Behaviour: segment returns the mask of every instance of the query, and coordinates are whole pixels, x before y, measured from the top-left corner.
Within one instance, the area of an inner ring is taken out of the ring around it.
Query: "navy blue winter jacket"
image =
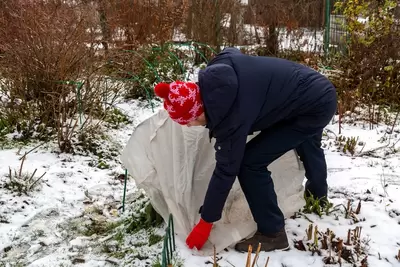
[[[201,212],[202,218],[208,222],[214,222],[219,220],[228,195],[239,172],[246,145],[247,136],[253,132],[265,129],[280,121],[290,118],[309,111],[323,100],[325,95],[332,95],[333,86],[326,77],[312,69],[297,63],[278,58],[250,56],[243,54],[237,48],[226,48],[213,59],[204,70],[199,71],[199,81],[200,91],[205,108],[205,113],[210,136],[216,138],[216,166],[210,181]]]

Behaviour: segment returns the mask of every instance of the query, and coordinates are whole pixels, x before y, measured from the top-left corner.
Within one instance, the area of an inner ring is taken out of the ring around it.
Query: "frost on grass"
[[[164,235],[163,222],[161,218],[149,204],[149,200],[142,192],[127,196],[125,213],[118,217],[118,203],[113,202],[107,203],[90,203],[82,214],[69,220],[58,223],[57,219],[60,214],[55,210],[49,210],[39,214],[26,223],[26,232],[21,232],[15,239],[12,246],[7,247],[0,258],[0,266],[25,266],[45,258],[50,255],[60,255],[58,261],[62,261],[65,266],[70,266],[81,263],[87,263],[94,260],[117,266],[135,267],[150,266],[157,263],[157,259],[161,256],[162,240]]]
[[[9,168],[9,172],[0,186],[4,188],[12,191],[18,193],[27,195],[30,192],[34,190],[39,186],[42,179],[46,173],[44,173],[40,176],[36,176],[37,168],[32,173],[24,172],[23,167],[26,156],[25,154],[21,159],[21,164],[18,170]]]
[[[121,266],[147,266],[156,260],[161,253],[164,232],[162,228],[163,220],[154,210],[150,204],[148,198],[141,193],[130,195],[127,200],[125,213],[121,218],[113,217],[112,214],[116,215],[117,210],[106,211],[97,207],[91,207],[87,209],[83,215],[69,222],[65,231],[68,234],[75,233],[76,238],[72,241],[71,245],[76,248],[78,244],[81,255],[95,254],[107,260],[115,263]]]
[[[80,263],[87,263],[94,260],[118,266],[134,267],[151,266],[157,262],[157,258],[161,256],[163,235],[164,237],[163,220],[152,208],[147,197],[140,192],[127,196],[125,214],[118,216],[119,202],[99,203],[90,203],[80,215],[66,221],[58,222],[59,213],[50,210],[36,216],[26,223],[26,232],[21,232],[15,239],[12,246],[6,248],[0,260],[0,266],[7,263],[16,265],[20,263],[25,266],[51,255],[60,255],[59,261],[64,262],[65,266],[71,266]]]

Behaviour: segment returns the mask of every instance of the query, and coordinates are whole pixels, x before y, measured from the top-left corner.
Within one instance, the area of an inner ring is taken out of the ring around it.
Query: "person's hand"
[[[200,219],[199,223],[194,227],[192,231],[189,235],[186,240],[186,243],[191,250],[195,247],[199,250],[201,250],[201,249],[207,240],[210,234],[213,224],[211,223],[206,222],[202,219]]]

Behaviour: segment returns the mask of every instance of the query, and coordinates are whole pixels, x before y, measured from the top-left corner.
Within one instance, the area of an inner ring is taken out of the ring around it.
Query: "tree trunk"
[[[268,28],[268,36],[266,40],[266,45],[268,53],[269,53],[272,55],[277,55],[279,48],[278,37],[277,24],[275,23],[271,23]]]
[[[189,0],[189,8],[187,20],[186,25],[186,39],[191,40],[192,40],[193,36],[193,25],[194,7],[194,3],[192,3],[196,0]]]
[[[104,48],[105,52],[106,56],[107,55],[109,46],[110,37],[110,28],[107,20],[106,9],[106,5],[104,1],[105,0],[99,0],[98,5],[98,10],[97,10],[99,15],[100,25],[101,30],[102,34],[102,42],[101,42]]]
[[[233,11],[230,14],[231,16],[229,28],[228,42],[230,46],[235,45],[237,42],[238,37],[237,32],[237,27],[238,15],[241,15]]]

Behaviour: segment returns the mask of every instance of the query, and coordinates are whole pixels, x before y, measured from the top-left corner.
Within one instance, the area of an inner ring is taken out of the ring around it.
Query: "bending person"
[[[324,153],[321,147],[322,132],[335,113],[337,106],[336,89],[326,77],[312,69],[297,63],[278,58],[245,55],[235,48],[226,48],[213,59],[204,70],[199,71],[199,83],[175,81],[169,84],[161,83],[155,86],[155,93],[164,99],[164,106],[173,120],[182,125],[193,126],[206,126],[209,130],[210,138],[216,138],[215,148],[216,166],[210,181],[201,212],[201,218],[187,238],[186,243],[191,248],[201,249],[209,237],[213,223],[220,219],[225,202],[237,176],[259,230],[253,237],[236,244],[236,250],[247,252],[249,244],[256,248],[260,242],[262,251],[285,250],[289,248],[283,213],[279,208],[271,174],[268,170],[267,166],[291,149],[296,149],[305,168],[307,181],[305,196],[311,195],[322,200],[327,199],[327,170]],[[247,144],[247,136],[256,131],[262,131]]]

